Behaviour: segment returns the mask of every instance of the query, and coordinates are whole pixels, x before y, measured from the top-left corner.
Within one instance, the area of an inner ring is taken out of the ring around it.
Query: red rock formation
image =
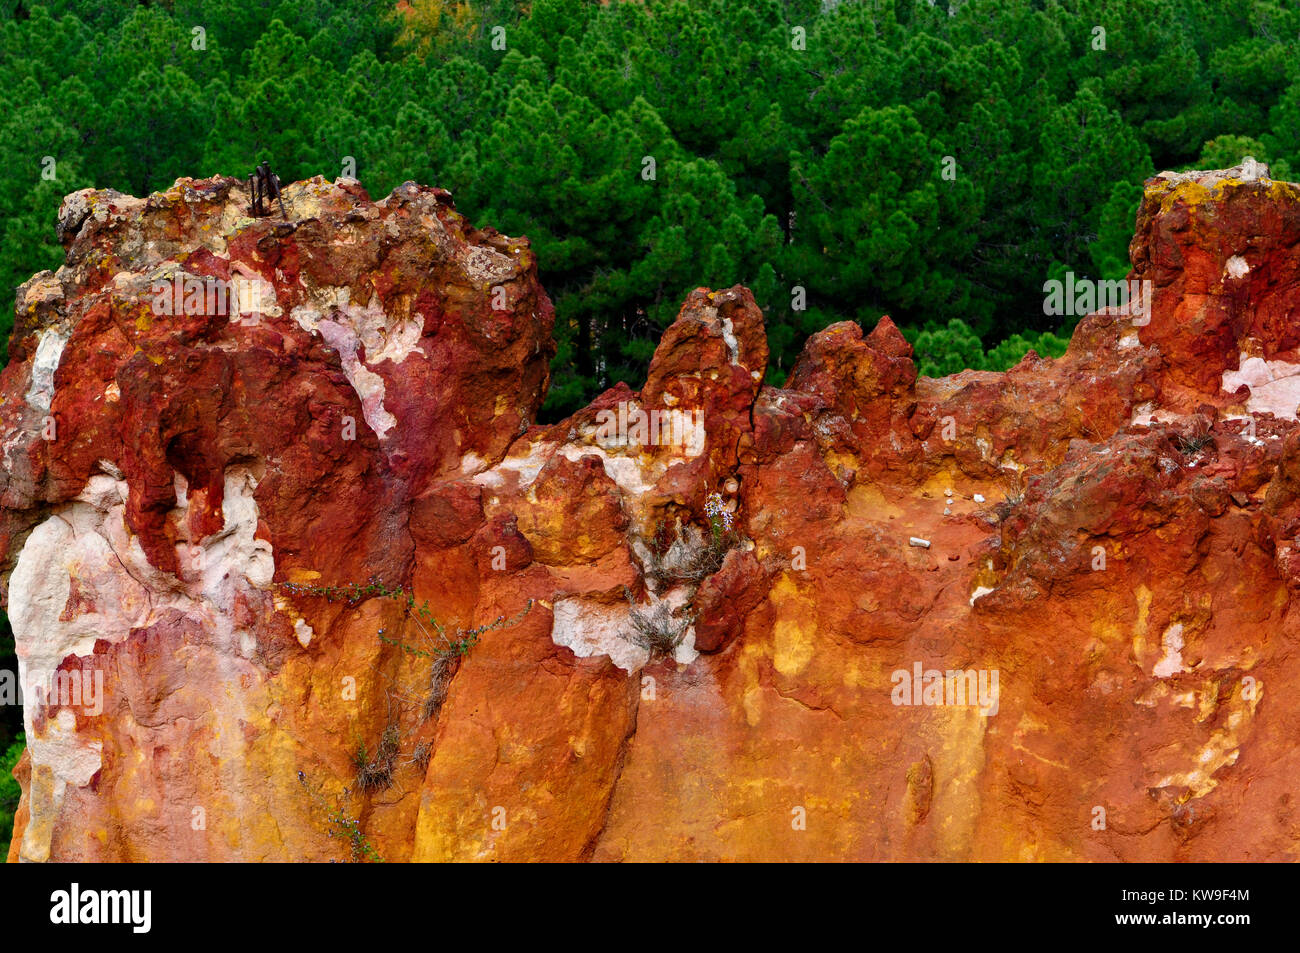
[[[1133,240],[1134,280],[1152,282],[1145,310],[1107,308],[1082,319],[1064,359],[1027,358],[1010,371],[918,380],[907,343],[886,318],[869,334],[843,323],[813,336],[783,390],[760,385],[768,359],[761,312],[746,288],[691,292],[637,393],[621,384],[556,426],[530,426],[546,385],[553,316],[525,242],[470,228],[441,191],[406,185],[378,204],[347,180],[286,186],[291,222],[243,217],[248,197],[235,180],[184,181],[145,200],[91,190],[69,196],[59,218],[68,264],[21,287],[0,412],[5,471],[0,547],[24,675],[103,687],[96,700],[44,697],[26,708],[30,747],[17,772],[25,790],[11,860],[348,858],[348,841],[328,837],[333,809],[356,819],[366,843],[388,860],[745,860],[800,859],[1282,860],[1300,857],[1289,782],[1300,773],[1296,706],[1284,689],[1300,676],[1291,594],[1300,588],[1300,283],[1300,188],[1243,169],[1151,179]],[[258,308],[160,316],[153,283],[176,273],[247,281],[263,295]],[[429,614],[464,630],[488,625],[463,655],[402,651],[439,645]],[[417,606],[366,589],[332,601],[318,588],[372,580],[412,590]],[[711,494],[735,524],[705,515]]]

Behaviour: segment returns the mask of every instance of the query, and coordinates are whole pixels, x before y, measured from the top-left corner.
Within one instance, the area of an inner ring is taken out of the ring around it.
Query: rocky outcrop
[[[10,611],[28,692],[24,795],[10,860],[772,860],[1284,860],[1300,856],[1289,781],[1300,773],[1289,685],[1300,679],[1292,596],[1300,579],[1300,336],[1300,189],[1252,168],[1151,179],[1131,247],[1138,301],[1089,313],[1060,361],[1030,355],[1011,371],[918,379],[907,342],[887,318],[868,334],[846,322],[814,335],[783,389],[762,385],[768,355],[761,311],[746,288],[693,291],[664,335],[639,392],[621,384],[558,425],[533,424],[547,381],[553,316],[526,242],[471,228],[443,191],[407,184],[377,203],[350,180],[287,185],[288,221],[246,218],[248,195],[236,180],[184,180],[147,200],[90,190],[67,198],[58,223],[68,262],[20,287],[11,362],[0,379],[4,479],[0,531]],[[238,289],[224,309],[208,287]]]

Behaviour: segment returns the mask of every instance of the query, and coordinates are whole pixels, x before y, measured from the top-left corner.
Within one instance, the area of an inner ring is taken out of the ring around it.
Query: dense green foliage
[[[21,734],[7,746],[0,746],[0,863],[7,856],[13,828],[14,819],[21,793],[19,785],[12,772],[23,751],[24,739]]]
[[[244,174],[266,157],[284,179],[340,175],[350,167],[375,197],[408,179],[447,186],[472,222],[531,237],[557,311],[559,348],[547,416],[569,412],[618,379],[638,383],[659,336],[692,286],[748,284],[766,312],[772,348],[772,382],[782,382],[807,335],[837,320],[856,319],[869,329],[886,312],[923,347],[922,372],[1005,366],[1031,345],[1055,354],[1070,328],[1043,314],[1043,281],[1071,270],[1080,277],[1122,277],[1142,180],[1162,168],[1233,165],[1246,153],[1273,164],[1279,178],[1300,167],[1300,11],[1291,0],[661,0],[414,1],[406,5],[318,0],[49,0],[0,0],[0,82],[6,105],[0,132],[0,284],[6,290],[61,259],[52,228],[60,197],[86,184],[143,194],[185,175]]]

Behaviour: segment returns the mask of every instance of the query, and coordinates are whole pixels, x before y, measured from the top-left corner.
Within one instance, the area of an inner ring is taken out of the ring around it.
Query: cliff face
[[[814,336],[783,390],[760,385],[768,357],[761,312],[746,288],[693,292],[660,343],[641,391],[618,386],[554,427],[530,426],[546,385],[553,316],[526,241],[470,228],[443,191],[407,185],[376,204],[354,183],[314,180],[285,187],[290,221],[244,218],[249,196],[235,180],[186,180],[145,200],[94,190],[68,196],[58,222],[68,263],[20,287],[11,362],[0,379],[4,487],[0,540],[24,686],[29,749],[17,771],[25,792],[10,860],[278,859],[499,860],[657,859],[1280,860],[1300,857],[1291,780],[1300,775],[1297,622],[1290,610],[1300,577],[1300,188],[1244,168],[1150,179],[1131,250],[1140,307],[1105,308],[1082,319],[1064,359],[918,380],[909,346],[886,317],[869,335],[847,322]]]

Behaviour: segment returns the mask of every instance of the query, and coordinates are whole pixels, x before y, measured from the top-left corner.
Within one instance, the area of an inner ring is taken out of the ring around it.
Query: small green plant
[[[470,630],[456,628],[453,636],[434,616],[427,601],[418,606],[412,593],[403,588],[388,586],[373,577],[368,584],[350,583],[340,586],[320,586],[281,582],[280,588],[292,594],[316,597],[353,606],[372,597],[390,598],[404,603],[404,614],[414,621],[420,634],[417,646],[387,636],[383,627],[376,632],[380,641],[396,647],[412,657],[431,660],[430,673],[423,699],[419,701],[399,687],[388,695],[390,704],[386,726],[373,751],[361,740],[352,754],[356,792],[368,796],[392,787],[399,764],[408,763],[426,771],[433,753],[432,744],[426,740],[416,745],[410,757],[403,760],[401,724],[412,703],[419,705],[421,722],[436,718],[447,696],[449,685],[461,662],[488,631],[518,623],[532,609],[533,599],[528,599],[522,611],[510,619],[500,616],[492,622]],[[340,809],[331,808],[323,797],[309,788],[301,770],[298,778],[328,816],[330,836],[348,839],[354,861],[383,862],[360,831],[358,821]]]
[[[533,599],[528,599],[522,611],[510,620],[501,615],[491,623],[469,630],[457,629],[454,637],[449,637],[445,627],[434,615],[427,600],[417,606],[414,595],[404,588],[388,586],[375,578],[366,584],[351,583],[341,586],[315,586],[283,582],[280,588],[295,594],[322,597],[331,602],[342,601],[352,607],[371,597],[383,597],[405,602],[405,614],[415,622],[420,632],[420,645],[413,645],[387,636],[383,627],[377,631],[378,638],[412,656],[432,660],[427,692],[421,707],[421,718],[427,720],[436,717],[446,697],[450,682],[461,662],[478,643],[485,632],[517,624],[532,609]]]
[[[327,836],[340,839],[347,843],[351,862],[385,863],[384,859],[369,841],[365,834],[361,829],[359,820],[353,817],[341,808],[330,805],[323,794],[313,788],[308,782],[304,771],[299,770],[297,774],[299,782],[315,804],[327,816]],[[350,796],[349,788],[343,788],[344,797]]]
[[[431,659],[431,666],[427,689],[421,708],[421,720],[429,720],[437,717],[446,699],[451,680],[463,660],[486,632],[517,624],[531,609],[534,600],[528,599],[523,610],[510,620],[501,615],[491,623],[469,630],[457,630],[456,637],[449,639],[445,630],[428,609],[427,601],[420,607],[415,607],[413,597],[408,597],[407,610],[420,629],[423,648],[387,637],[382,628],[378,635],[381,641],[394,646],[415,657]]]
[[[384,629],[379,630],[379,638],[386,643],[393,645],[414,656],[435,659],[458,659],[467,656],[472,648],[477,645],[484,633],[500,628],[516,624],[529,612],[534,601],[530,598],[521,612],[508,620],[502,615],[492,622],[471,630],[458,630],[456,638],[448,638],[444,627],[429,612],[427,599],[421,607],[415,607],[413,597],[408,596],[407,612],[417,623],[423,634],[424,648],[410,645],[384,635]]]
[[[1197,420],[1188,433],[1180,434],[1176,439],[1176,444],[1182,456],[1190,458],[1196,456],[1200,451],[1214,442],[1210,426],[1203,418]]]
[[[662,520],[649,544],[639,540],[634,544],[647,576],[656,590],[676,581],[699,582],[718,571],[737,538],[734,528],[734,515],[726,508],[721,493],[713,493],[706,499],[705,512],[709,522],[709,535],[692,524],[683,524],[680,518],[676,521],[674,532],[670,534]]]
[[[732,532],[734,520],[732,513],[726,509],[721,493],[713,492],[707,498],[705,504],[705,512],[710,521],[714,547],[725,549],[727,539]]]
[[[11,774],[25,747],[25,736],[20,733],[0,756],[0,863],[7,855],[13,830],[14,818],[21,795],[21,787]]]
[[[353,582],[340,586],[317,586],[294,583],[279,583],[280,588],[286,592],[326,598],[328,602],[345,601],[349,606],[353,606],[373,596],[396,597],[409,594],[403,588],[388,588],[381,581],[372,578],[370,582],[364,585]],[[409,597],[412,603],[414,597]]]

